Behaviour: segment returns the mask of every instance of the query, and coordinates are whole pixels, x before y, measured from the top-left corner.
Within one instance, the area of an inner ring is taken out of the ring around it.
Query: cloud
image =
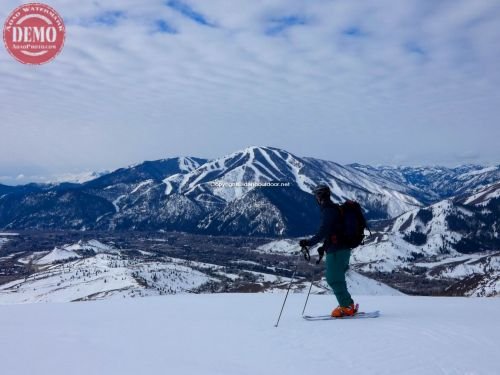
[[[252,0],[170,1],[111,0],[100,2],[54,1],[50,4],[67,20],[67,35],[64,50],[53,62],[39,67],[21,65],[5,52],[0,53],[0,94],[2,98],[0,130],[0,160],[6,164],[20,166],[18,171],[0,173],[14,176],[22,172],[21,165],[41,163],[48,173],[83,170],[112,169],[143,160],[179,155],[215,157],[250,144],[262,144],[282,147],[299,155],[320,157],[344,163],[355,162],[380,164],[393,162],[395,155],[404,155],[407,164],[452,162],[446,155],[461,155],[462,150],[478,153],[477,162],[498,162],[500,82],[499,60],[500,16],[498,6],[488,1],[465,1],[443,2],[419,1],[400,2],[386,1],[364,3],[347,1]],[[7,0],[0,13],[4,17],[19,3]]]

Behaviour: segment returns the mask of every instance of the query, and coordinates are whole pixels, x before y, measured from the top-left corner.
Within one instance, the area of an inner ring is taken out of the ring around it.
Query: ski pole
[[[304,316],[304,314],[308,301],[311,291],[313,285],[314,277],[315,273],[313,268],[312,273],[310,287],[307,296],[302,313],[302,316]],[[319,257],[317,261],[316,260],[316,265],[318,265],[321,261],[323,257],[325,252],[322,246],[318,249]]]
[[[314,277],[314,271],[311,278],[311,281],[310,286],[307,296],[302,313],[302,316],[304,316],[304,314],[308,301],[311,291],[313,283]]]
[[[286,303],[289,292],[297,271],[300,260],[300,256],[296,261],[295,269],[292,275],[287,291],[281,310],[277,321],[274,327],[278,327],[279,322]],[[306,260],[309,260],[310,258],[308,250],[305,246],[301,250],[301,252]]]

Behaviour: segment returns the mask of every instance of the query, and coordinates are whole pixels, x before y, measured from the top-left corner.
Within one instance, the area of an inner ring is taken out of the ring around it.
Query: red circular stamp
[[[22,63],[38,65],[46,63],[54,59],[63,48],[65,36],[65,28],[63,20],[57,12],[52,8],[44,4],[38,3],[29,3],[18,7],[9,15],[5,22],[3,32],[4,43],[8,52],[17,60]]]

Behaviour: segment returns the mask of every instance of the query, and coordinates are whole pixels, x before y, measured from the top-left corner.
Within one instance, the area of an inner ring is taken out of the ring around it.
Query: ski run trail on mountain
[[[290,294],[278,328],[275,324],[285,293],[271,294],[214,294],[200,295],[188,294],[132,299],[68,303],[47,303],[0,306],[0,353],[1,373],[6,375],[59,374],[201,374],[205,375],[266,374],[317,374],[500,374],[500,298],[451,298],[392,296],[359,296],[355,298],[363,311],[381,310],[381,317],[374,319],[340,320],[311,322],[300,318],[306,294]],[[306,314],[326,314],[335,304],[333,295],[311,295]]]

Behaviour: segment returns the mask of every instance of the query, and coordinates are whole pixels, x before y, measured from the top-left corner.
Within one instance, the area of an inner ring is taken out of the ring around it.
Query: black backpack
[[[333,231],[331,239],[332,244],[339,248],[355,248],[363,243],[365,229],[369,230],[360,205],[359,203],[351,200],[347,200],[342,204],[337,206],[340,214],[341,222]]]

